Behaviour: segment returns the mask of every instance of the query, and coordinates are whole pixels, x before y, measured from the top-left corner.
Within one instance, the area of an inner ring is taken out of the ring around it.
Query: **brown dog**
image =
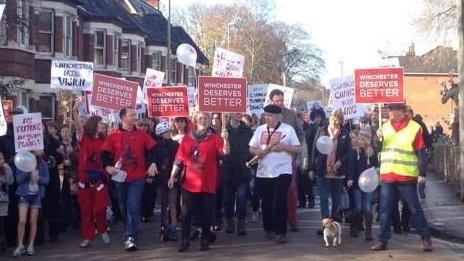
[[[326,218],[322,220],[323,228],[323,234],[326,248],[327,247],[329,247],[329,238],[333,238],[333,247],[336,247],[337,245],[341,245],[341,240],[342,232],[341,227],[339,223],[330,218]]]

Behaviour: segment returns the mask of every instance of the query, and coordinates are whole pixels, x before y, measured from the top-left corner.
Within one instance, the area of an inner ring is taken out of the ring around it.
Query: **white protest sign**
[[[94,115],[102,117],[103,121],[107,122],[111,122],[110,117],[112,113],[117,112],[110,109],[92,105],[91,106],[90,102],[92,99],[92,94],[90,93],[86,93],[86,101],[88,106],[89,114],[90,115]]]
[[[1,106],[0,111],[0,136],[2,136],[6,135],[7,131],[7,124],[4,113],[3,108],[3,106]],[[2,105],[3,104],[0,96],[0,105]]]
[[[3,13],[6,6],[6,4],[0,4],[0,21],[2,19]]]
[[[13,116],[14,135],[15,143],[15,151],[18,152],[22,150],[28,150],[26,151],[37,150],[44,150],[43,133],[43,129],[42,118],[41,113],[30,113],[28,114],[21,114]]]
[[[146,92],[146,88],[157,87],[161,87],[164,80],[165,72],[158,71],[150,68],[147,68],[143,87],[144,91],[145,94]]]
[[[52,60],[51,65],[51,88],[56,88],[64,90],[79,91],[85,91],[92,90],[93,86],[94,72],[94,67],[93,63],[87,62],[76,61],[66,60]]]
[[[284,106],[289,109],[290,109],[292,102],[293,97],[294,89],[287,87],[273,84],[269,84],[266,96],[266,105],[271,103],[269,96],[272,91],[273,90],[277,89],[282,91],[284,94]]]
[[[359,115],[358,107],[355,103],[354,76],[345,76],[330,80],[330,96],[329,103],[332,108],[336,109],[340,109],[343,111],[345,120],[352,119]],[[364,114],[364,111],[361,112]],[[359,108],[361,110],[363,109]]]
[[[196,104],[197,90],[194,86],[189,86],[187,87],[188,95],[188,100],[189,108],[194,108]]]
[[[136,109],[137,113],[141,114],[146,112],[146,101],[145,97],[146,97],[142,91],[141,86],[139,86],[137,92]]]
[[[255,114],[259,119],[260,117],[264,108],[266,100],[266,96],[268,88],[268,84],[259,84],[257,85],[249,85],[248,88],[248,112],[250,115]]]
[[[220,48],[216,48],[214,54],[214,59],[213,63],[212,76],[225,77],[232,77],[239,78],[243,76],[243,71],[245,60],[245,56]]]

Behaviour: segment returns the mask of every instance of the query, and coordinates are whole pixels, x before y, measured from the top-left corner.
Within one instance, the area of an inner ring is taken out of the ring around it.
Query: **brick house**
[[[24,105],[31,111],[41,111],[44,119],[56,119],[58,115],[56,99],[58,90],[50,88],[50,65],[52,59],[67,59],[94,62],[95,72],[128,79],[143,84],[146,67],[166,71],[167,41],[167,20],[158,9],[159,1],[155,0],[13,0],[0,0],[0,3],[6,3],[6,9],[0,24],[0,85],[19,79],[21,83],[9,92],[9,99],[13,100],[14,106]],[[176,62],[175,51],[178,45],[185,43],[192,45],[198,52],[197,74],[201,73],[202,66],[209,62],[183,28],[172,26],[171,82],[187,85],[194,85],[194,71]]]
[[[414,44],[411,44],[408,52],[403,56],[398,57],[400,66],[404,68],[404,93],[407,104],[412,107],[415,113],[422,115],[424,121],[429,129],[438,122],[444,127],[445,132],[450,133],[450,131],[447,127],[449,122],[450,115],[454,112],[454,105],[452,101],[442,105],[441,98],[442,100],[441,92],[443,88],[441,83],[449,80],[450,76],[457,82],[457,56],[457,52],[450,47],[439,46],[420,56],[415,55]]]

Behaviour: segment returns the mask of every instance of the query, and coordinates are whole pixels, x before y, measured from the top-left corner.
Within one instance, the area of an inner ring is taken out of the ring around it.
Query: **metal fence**
[[[431,170],[435,172],[437,175],[441,176],[443,181],[447,182],[452,185],[456,192],[459,193],[461,188],[460,187],[459,157],[459,146],[454,144],[448,138],[442,137],[444,138],[437,138],[434,143],[434,148],[430,164]]]

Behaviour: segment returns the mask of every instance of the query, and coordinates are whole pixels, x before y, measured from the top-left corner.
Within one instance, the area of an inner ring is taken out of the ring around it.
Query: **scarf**
[[[328,130],[330,139],[331,139],[334,145],[332,150],[329,154],[328,153],[326,166],[327,170],[327,175],[331,176],[333,174],[328,172],[328,170],[332,169],[336,162],[336,154],[338,142],[338,137],[340,133],[341,129],[340,128],[336,129],[334,126],[330,125],[329,124]]]

